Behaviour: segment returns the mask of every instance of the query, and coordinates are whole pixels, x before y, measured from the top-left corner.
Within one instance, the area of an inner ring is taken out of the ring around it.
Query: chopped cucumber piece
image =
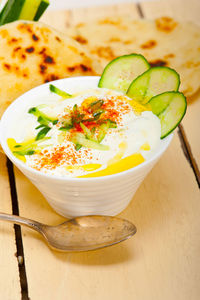
[[[60,96],[65,97],[63,98],[68,98],[72,97],[72,95],[67,93],[67,92],[64,91],[51,84],[49,86],[50,91],[59,95]]]
[[[28,113],[32,114],[38,118],[37,120],[41,125],[48,126],[50,122],[54,125],[58,122],[58,120],[50,117],[45,114],[42,112],[36,107],[33,107],[28,110]]]
[[[110,124],[107,120],[107,122],[100,125],[99,127],[98,142],[100,143],[105,137],[110,127]]]
[[[178,90],[180,83],[180,78],[177,72],[174,70],[170,68],[166,67],[154,67],[145,72],[134,80],[133,81],[129,87],[127,92],[127,96],[143,104],[147,103],[151,98],[159,94],[169,91],[178,91]]]
[[[84,132],[87,139],[91,140],[92,138],[92,134],[89,128],[87,128],[84,124],[80,122],[80,125]]]
[[[49,3],[50,5],[49,0],[42,0],[40,4],[33,20],[36,21],[38,21],[42,15],[49,5]]]
[[[24,3],[24,4],[19,15],[18,19],[25,20],[33,20],[35,16],[39,6],[41,2],[41,0],[26,0]]]
[[[137,54],[129,54],[131,55],[127,55],[121,56],[111,61],[105,68],[99,82],[98,86],[102,88],[107,88],[119,91],[126,93],[129,86],[132,81],[140,75],[150,68],[150,66],[146,59],[141,55]]]
[[[164,93],[156,96],[151,99],[148,104],[149,104],[152,109],[152,112],[158,116],[160,120],[161,124],[161,139],[162,139],[171,133],[178,125],[180,123],[186,112],[187,104],[187,102],[185,97],[182,93],[178,92],[166,92]]]
[[[90,148],[98,150],[106,151],[110,149],[109,146],[101,144],[97,142],[90,140],[89,140],[86,138],[85,138],[84,134],[80,133],[76,133],[75,135],[74,133],[71,140],[76,146],[77,144],[79,148],[79,145],[84,146],[82,147]]]

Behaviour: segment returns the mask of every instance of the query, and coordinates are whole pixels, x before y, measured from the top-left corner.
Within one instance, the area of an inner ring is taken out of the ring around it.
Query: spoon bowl
[[[115,217],[94,215],[77,217],[69,220],[63,223],[56,226],[51,226],[44,224],[40,223],[36,221],[24,218],[18,216],[0,213],[0,219],[18,224],[27,226],[41,233],[47,242],[49,246],[55,250],[69,252],[74,252],[93,250],[110,246],[123,241],[129,238],[137,232],[136,227],[130,221],[120,218]]]

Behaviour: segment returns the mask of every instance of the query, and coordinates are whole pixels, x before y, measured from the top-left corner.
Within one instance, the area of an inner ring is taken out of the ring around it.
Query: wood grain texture
[[[200,26],[200,20],[199,16],[200,8],[200,0],[193,0],[189,1],[185,0],[166,0],[168,1],[148,2],[142,2],[140,5],[144,15],[144,17],[149,18],[156,18],[165,15],[170,16],[179,20],[186,21],[190,21],[194,22]],[[189,103],[187,111],[182,123],[189,143],[192,150],[192,153],[199,170],[200,172],[200,136],[199,132],[200,124],[200,89],[196,94],[188,99],[188,103]]]
[[[15,234],[14,230],[13,225],[6,222],[0,221],[0,281],[0,298],[6,300],[16,300],[20,299],[20,282],[19,277],[18,264],[16,254]],[[10,213],[12,214],[12,207],[10,195],[10,189],[8,179],[6,164],[6,156],[0,153],[0,193],[1,197],[0,206],[0,211]]]
[[[176,134],[171,146],[157,165],[142,184],[131,203],[121,216],[128,219],[136,224],[138,231],[135,237],[121,244],[105,249],[92,252],[69,254],[53,252],[47,247],[38,234],[24,228],[23,233],[24,250],[26,262],[26,270],[28,281],[29,295],[31,299],[48,299],[58,299],[63,300],[69,298],[73,300],[85,299],[106,300],[115,299],[162,300],[174,299],[179,300],[197,300],[200,292],[199,282],[200,278],[199,266],[200,262],[199,252],[200,248],[199,236],[200,232],[199,210],[200,210],[199,192],[191,170],[183,154]],[[20,172],[16,170],[17,180],[17,186],[20,203],[20,214],[51,224],[62,222],[63,218],[59,216],[52,210],[38,191]]]
[[[200,209],[199,192],[193,173],[183,153],[177,133],[176,132],[172,144],[159,162],[142,184],[131,203],[121,216],[130,220],[137,226],[138,232],[133,238],[121,244],[106,249],[83,253],[68,254],[53,252],[46,246],[39,234],[23,228],[23,240],[30,300],[48,299],[94,300],[126,299],[149,300],[199,300],[200,288],[199,284],[200,278],[200,243],[199,239],[200,233],[200,224],[199,213]],[[52,210],[38,190],[16,169],[17,186],[20,214],[48,224],[56,224],[64,220]],[[67,28],[69,22],[81,22],[83,18],[99,16],[101,9],[85,9],[58,14],[56,18],[51,17],[51,12],[46,14],[45,21],[63,31]],[[127,10],[138,18],[136,6],[132,5]],[[113,8],[104,8],[104,12],[110,11],[115,12]],[[192,119],[191,112],[188,116],[188,122],[192,124]],[[126,9],[122,5],[121,10]]]

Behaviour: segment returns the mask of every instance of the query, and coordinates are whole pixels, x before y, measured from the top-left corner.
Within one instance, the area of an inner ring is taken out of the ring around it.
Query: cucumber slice
[[[49,3],[50,5],[49,0],[42,0],[39,6],[35,16],[34,19],[34,21],[38,21],[42,15],[49,5]]]
[[[7,1],[4,6],[0,13],[0,21],[1,19],[4,14],[6,10],[8,5],[8,1]]]
[[[2,25],[11,22],[18,19],[19,15],[24,4],[25,0],[8,0],[3,9],[2,14],[1,12],[0,25]]]
[[[177,91],[179,87],[180,83],[180,78],[178,73],[174,70],[170,68],[166,67],[153,67],[145,72],[134,80],[133,81],[129,87],[127,92],[127,96],[143,104],[147,103],[150,99],[156,95],[169,91]]]
[[[18,19],[27,20],[33,20],[35,16],[39,6],[41,2],[41,0],[26,0],[24,3],[23,7],[22,8]]]
[[[182,93],[178,92],[166,92],[152,98],[148,103],[152,109],[152,112],[158,116],[160,120],[161,124],[161,139],[162,139],[171,133],[178,125],[180,123],[186,112],[187,106],[187,102],[185,97]]]
[[[119,91],[126,93],[127,90],[131,82],[140,75],[144,72],[150,68],[150,66],[146,59],[141,55],[139,54],[129,54],[131,55],[127,55],[121,56],[111,61],[105,68],[100,79],[98,86],[102,88],[107,88]]]
[[[16,20],[22,19],[25,20],[33,20],[37,21],[41,16],[42,15],[49,4],[49,0],[8,0],[0,13],[0,25],[1,25],[12,22]]]

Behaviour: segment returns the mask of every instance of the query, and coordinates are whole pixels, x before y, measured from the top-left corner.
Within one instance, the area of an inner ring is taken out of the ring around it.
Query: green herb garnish
[[[44,138],[51,128],[47,126],[44,127],[44,128],[39,131],[36,137],[36,141]]]
[[[76,151],[77,151],[82,148],[82,145],[78,144],[76,144],[75,147]]]
[[[51,128],[51,124],[53,125],[57,124],[58,120],[50,117],[45,114],[42,112],[36,107],[33,107],[29,109],[28,113],[32,114],[37,117],[37,121],[41,124],[34,129],[38,129],[42,128],[38,133],[36,137],[36,141],[37,140],[43,139],[50,130]]]
[[[101,99],[96,101],[95,101],[91,103],[89,104],[91,105],[89,105],[92,111],[93,112],[94,112],[101,108],[101,107],[104,103],[105,102]]]
[[[58,95],[63,97],[64,98],[68,98],[72,97],[72,95],[66,92],[51,84],[49,86],[50,91],[57,94]]]
[[[48,116],[42,112],[36,107],[33,107],[28,110],[28,113],[32,114],[38,118],[37,121],[42,125],[47,125],[51,122],[53,124],[57,123],[59,121],[56,119],[52,118]]]

